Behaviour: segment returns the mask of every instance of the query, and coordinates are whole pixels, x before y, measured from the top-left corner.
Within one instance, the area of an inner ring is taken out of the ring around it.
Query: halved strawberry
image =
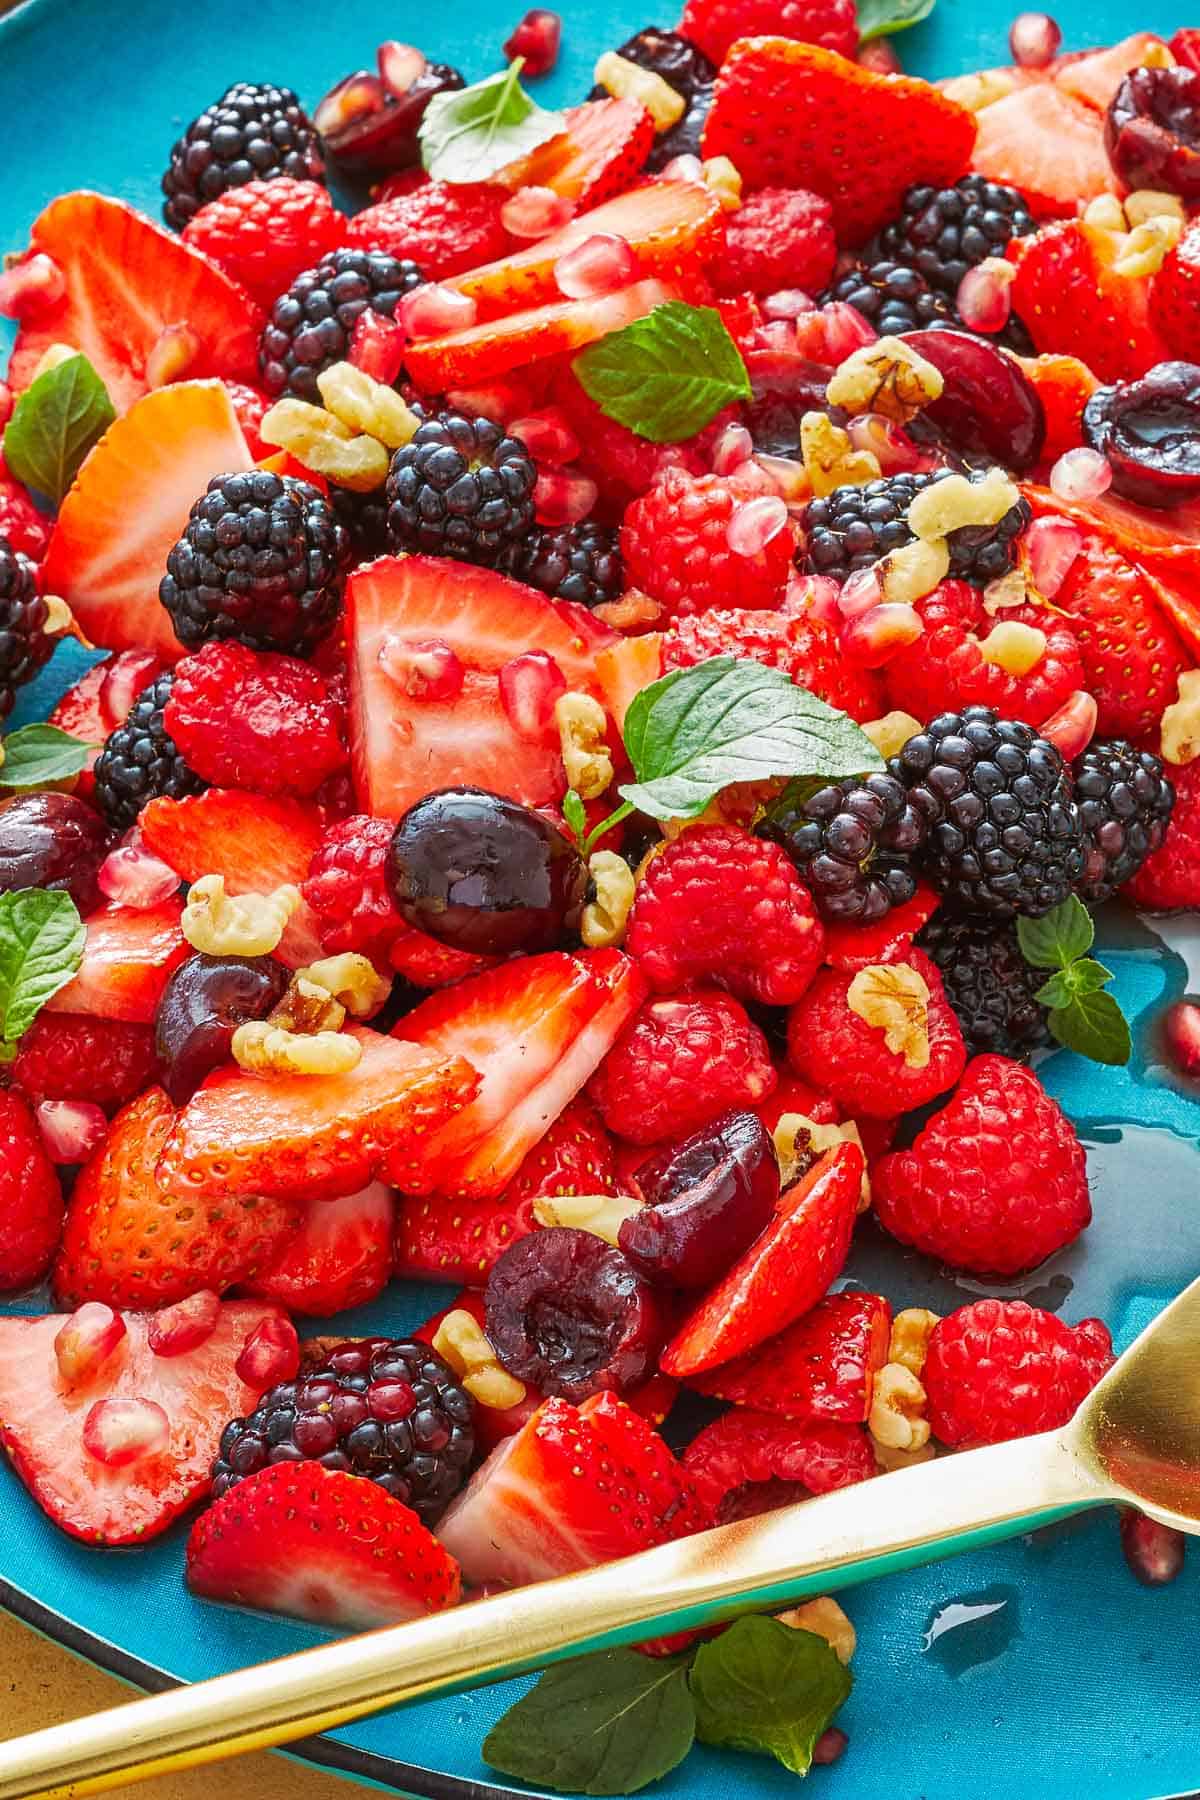
[[[247,471],[254,465],[227,389],[218,381],[188,381],[159,389],[138,400],[127,414],[114,423],[86,459],[60,508],[43,568],[44,588],[65,598],[90,641],[109,649],[151,651],[164,663],[173,663],[184,653],[157,593],[169,552],[182,533],[192,504],[203,495],[213,475]]]
[[[856,971],[875,964],[902,960],[911,948],[913,939],[936,911],[940,902],[937,892],[920,882],[912,899],[889,910],[882,920],[869,925],[835,923],[826,925],[824,953],[826,962],[833,968]]]
[[[1046,227],[1034,238],[1023,240],[1012,289],[1014,309],[1024,321],[1039,352],[1065,351],[1081,356],[1100,379],[1107,382],[1135,379],[1170,353],[1152,321],[1149,307],[1150,284],[1148,278],[1119,275],[1113,268],[1125,240],[1121,235],[1074,219]]]
[[[299,1228],[273,1259],[260,1263],[258,1274],[240,1284],[249,1293],[277,1301],[295,1313],[324,1316],[366,1303],[380,1295],[391,1273],[392,1238],[395,1209],[391,1192],[383,1183],[375,1181],[357,1193],[334,1200],[307,1201],[303,1206]]]
[[[541,649],[554,658],[570,689],[595,690],[594,653],[617,638],[581,607],[556,602],[504,576],[447,559],[419,556],[380,559],[356,571],[347,583],[346,606],[350,661],[352,763],[360,805],[374,816],[397,818],[428,792],[478,780],[483,771],[490,789],[536,807],[560,798],[566,779],[557,745],[533,742],[517,733],[502,705],[497,675],[509,660],[530,649]],[[380,652],[390,642],[417,644],[433,639],[449,645],[465,671],[462,689],[452,701],[437,701],[413,696],[386,674]]]
[[[1164,708],[1176,699],[1178,677],[1192,662],[1160,603],[1161,587],[1119,550],[1096,534],[1088,534],[1055,599],[1055,606],[1070,615],[1083,659],[1086,688],[1098,702],[1097,732],[1102,736],[1141,739],[1155,734]]]
[[[660,1356],[662,1370],[683,1380],[737,1357],[775,1335],[814,1306],[842,1268],[848,1251],[860,1197],[864,1158],[857,1145],[845,1143],[826,1153],[795,1186],[782,1195],[773,1221],[716,1286],[703,1297]]]
[[[476,1098],[440,1129],[406,1140],[389,1159],[388,1178],[407,1195],[444,1194],[481,1199],[501,1194],[526,1157],[588,1080],[646,994],[645,982],[633,961],[615,949],[575,953],[554,952],[506,963],[431,996],[396,1025],[395,1036],[447,1057],[466,1058],[481,1078]]]
[[[1054,74],[1054,84],[1059,90],[1104,114],[1124,76],[1146,62],[1149,53],[1160,54],[1168,48],[1163,38],[1150,31],[1140,31],[1124,38],[1114,45],[1079,56],[1063,59]]]
[[[655,125],[650,115],[638,101],[610,97],[585,102],[564,112],[564,130],[497,174],[494,179],[512,191],[527,186],[541,186],[575,202],[580,213],[629,187],[637,178],[655,142]]]
[[[977,116],[978,134],[970,160],[971,168],[993,181],[1019,187],[1037,217],[1070,215],[1101,193],[1116,192],[1118,185],[1104,146],[1102,118],[1094,110],[1050,84],[1037,83],[1026,86],[983,109]],[[1076,346],[1068,339],[1054,348],[1070,350]]]
[[[740,1405],[798,1420],[864,1423],[870,1410],[875,1372],[887,1361],[891,1324],[891,1306],[882,1296],[854,1291],[827,1296],[793,1324],[747,1354],[705,1374],[689,1377],[689,1385],[701,1392]]]
[[[648,633],[638,637],[622,637],[613,645],[598,652],[596,659],[596,677],[606,707],[619,729],[623,727],[626,712],[635,695],[661,677],[663,638],[661,633]]]
[[[244,1383],[235,1366],[249,1336],[264,1320],[281,1317],[277,1308],[254,1301],[224,1302],[214,1331],[197,1349],[167,1358],[151,1352],[147,1336],[152,1314],[126,1313],[126,1333],[91,1379],[69,1387],[59,1369],[53,1343],[69,1315],[0,1318],[0,1440],[34,1499],[61,1530],[92,1545],[138,1545],[159,1533],[208,1492],[210,1470],[225,1422],[252,1410],[261,1391]],[[167,1449],[121,1467],[106,1466],[82,1447],[83,1424],[94,1404],[115,1397],[153,1401],[165,1411],[171,1433]]]
[[[132,1023],[152,1023],[163,988],[172,970],[190,953],[180,926],[182,902],[175,898],[145,910],[107,902],[91,915],[85,924],[86,941],[81,964],[73,979],[46,1002],[49,1010],[89,1014]]]
[[[116,1307],[148,1308],[171,1304],[206,1288],[221,1292],[270,1263],[297,1228],[301,1213],[291,1201],[220,1197],[205,1201],[178,1184],[159,1184],[154,1169],[176,1121],[176,1111],[161,1088],[150,1088],[121,1112],[75,1182],[54,1275],[54,1294],[65,1305],[97,1300]]]
[[[123,723],[136,696],[158,676],[164,666],[153,652],[130,650],[92,666],[60,699],[49,716],[49,723],[91,745],[88,760],[75,791],[88,799],[94,790],[92,771],[109,734]]]
[[[190,1591],[210,1600],[274,1612],[328,1626],[367,1629],[422,1617],[456,1604],[461,1596],[460,1570],[411,1509],[371,1481],[312,1462],[271,1465],[240,1482],[199,1517],[188,1540],[186,1578]]]
[[[160,1182],[197,1194],[331,1200],[366,1187],[390,1153],[412,1154],[418,1144],[436,1137],[439,1126],[474,1098],[480,1079],[462,1056],[437,1054],[359,1027],[354,1034],[363,1046],[360,1063],[347,1073],[325,1076],[245,1074],[233,1065],[212,1074],[179,1114],[157,1165]]]
[[[28,385],[45,350],[63,343],[84,353],[100,375],[118,412],[124,412],[151,387],[146,365],[165,331],[185,329],[186,362],[176,375],[256,380],[260,317],[250,298],[211,261],[121,201],[84,190],[59,196],[43,211],[32,227],[29,253],[49,256],[65,279],[62,297],[22,323],[9,365],[8,380],[17,391]]]

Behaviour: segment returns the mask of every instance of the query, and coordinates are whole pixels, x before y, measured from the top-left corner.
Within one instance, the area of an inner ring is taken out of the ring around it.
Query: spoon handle
[[[800,1598],[1000,1539],[1111,1498],[1109,1490],[1077,1461],[1063,1437],[1050,1433],[930,1462],[570,1576],[508,1592],[415,1622],[365,1633],[0,1744],[0,1800],[78,1799],[134,1780],[286,1743],[421,1696],[478,1685],[532,1669],[579,1651],[607,1648],[753,1611],[772,1610]]]

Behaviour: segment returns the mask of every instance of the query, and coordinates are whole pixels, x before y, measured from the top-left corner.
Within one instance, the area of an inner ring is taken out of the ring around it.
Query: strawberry
[[[1151,54],[1161,54],[1167,47],[1163,38],[1149,31],[1135,32],[1112,46],[1086,54],[1064,58],[1054,72],[1054,87],[1104,115],[1118,87],[1127,74],[1147,61]]]
[[[75,790],[82,798],[90,798],[94,788],[92,771],[109,735],[124,722],[136,697],[158,677],[164,666],[152,651],[128,650],[92,666],[59,700],[50,714],[47,722],[91,745],[87,764]]]
[[[1049,84],[1029,84],[987,106],[977,114],[978,134],[970,161],[972,169],[992,181],[1018,187],[1037,217],[1073,215],[1080,207],[1104,192],[1117,192],[1117,183],[1104,147],[1103,120],[1095,111]],[[1046,348],[1074,349],[1074,341],[1069,335],[1060,344]],[[1014,311],[1029,322],[1014,298]]]
[[[389,1179],[408,1195],[436,1193],[485,1199],[502,1194],[524,1160],[592,1074],[643,998],[646,986],[634,963],[617,950],[555,952],[506,963],[432,995],[397,1024],[394,1035],[445,1057],[464,1058],[481,1076],[477,1096],[439,1129],[405,1143],[389,1161]]]
[[[1148,859],[1123,891],[1135,906],[1153,911],[1192,910],[1200,907],[1200,761],[1194,760],[1181,767],[1170,767],[1170,777],[1176,791],[1176,803],[1163,843]]]
[[[846,1261],[859,1202],[864,1161],[859,1147],[848,1142],[826,1153],[797,1184],[782,1195],[773,1222],[691,1312],[660,1357],[660,1366],[667,1373],[684,1379],[744,1354],[800,1317],[819,1301]]]
[[[638,637],[621,637],[614,644],[598,652],[595,663],[597,684],[604,703],[619,731],[623,726],[626,712],[635,695],[662,676],[662,634],[649,633]]]
[[[159,1184],[155,1167],[175,1122],[175,1110],[161,1089],[151,1088],[119,1113],[107,1135],[79,1175],[72,1194],[54,1276],[55,1296],[65,1305],[97,1300],[118,1308],[168,1306],[205,1288],[221,1292],[273,1260],[297,1226],[299,1214],[293,1203],[255,1198],[202,1201],[176,1184]]]
[[[1062,453],[1083,443],[1082,420],[1083,408],[1100,383],[1087,364],[1073,355],[1048,353],[1033,357],[1020,357],[1016,359],[1037,392],[1042,404],[1046,422],[1046,431],[1042,449],[1043,461],[1051,465]]]
[[[870,1410],[874,1374],[888,1359],[891,1318],[890,1304],[879,1295],[855,1291],[829,1295],[784,1331],[743,1356],[703,1375],[691,1377],[688,1385],[717,1398],[790,1419],[864,1423]]]
[[[56,1250],[62,1228],[63,1200],[57,1173],[47,1154],[33,1115],[24,1097],[0,1088],[0,1291],[29,1287],[44,1275]]]
[[[805,188],[831,201],[839,243],[859,244],[899,212],[905,190],[913,184],[948,185],[966,171],[975,137],[975,116],[921,80],[876,75],[832,51],[778,37],[758,37],[736,43],[722,65],[703,139],[704,156],[729,155],[740,171],[746,188]]]
[[[543,1195],[610,1193],[615,1188],[612,1145],[591,1105],[580,1095],[570,1103],[537,1144],[525,1156],[508,1186],[497,1197],[474,1201],[433,1196],[402,1200],[397,1221],[395,1256],[397,1274],[481,1286],[500,1254],[513,1242],[538,1228],[532,1202]]]
[[[151,651],[164,663],[174,663],[183,652],[157,592],[168,554],[187,523],[189,510],[214,475],[250,470],[253,462],[228,391],[219,381],[188,381],[159,389],[137,401],[126,415],[115,422],[86,459],[60,508],[43,567],[44,588],[68,601],[81,628],[94,643],[115,650]]]
[[[910,954],[914,938],[937,910],[940,898],[933,889],[918,883],[917,891],[910,900],[890,909],[883,919],[872,925],[830,923],[825,926],[825,960],[833,969],[855,971],[876,964],[903,960]]]
[[[1186,360],[1193,354],[1200,329],[1200,227],[1192,226],[1168,253],[1150,284],[1150,313],[1152,321],[1173,354]]]
[[[1023,243],[1012,288],[1014,311],[1022,317],[1039,352],[1069,351],[1080,356],[1103,382],[1134,379],[1168,355],[1167,347],[1150,319],[1148,279],[1117,275],[1112,268],[1124,241],[1121,236],[1077,219],[1051,225]]]
[[[458,950],[416,930],[402,929],[387,947],[385,960],[395,972],[416,987],[430,989],[441,988],[492,965],[498,959]]]
[[[360,1027],[354,1033],[363,1048],[360,1062],[348,1072],[332,1076],[248,1075],[232,1065],[211,1075],[179,1114],[158,1163],[158,1179],[168,1187],[178,1184],[195,1194],[332,1200],[366,1187],[391,1151],[410,1155],[438,1134],[438,1127],[473,1098],[480,1084],[474,1070],[458,1055],[437,1055]]]
[[[851,58],[855,56],[859,38],[853,0],[686,0],[679,31],[689,42],[698,46],[715,64],[721,65],[736,40],[772,34],[810,44],[817,44]]]
[[[380,558],[355,572],[347,583],[346,612],[350,646],[351,742],[355,782],[362,810],[377,817],[397,818],[426,793],[475,780],[486,769],[489,788],[533,807],[557,800],[566,785],[557,744],[536,743],[518,733],[501,703],[498,674],[512,658],[532,648],[552,656],[570,689],[595,691],[594,652],[618,639],[581,607],[557,602],[499,574],[438,557]],[[465,672],[461,691],[451,700],[414,697],[385,673],[380,654],[384,648],[432,641],[448,644]]]
[[[699,1499],[719,1524],[758,1515],[783,1505],[875,1476],[877,1467],[869,1438],[860,1425],[831,1422],[803,1424],[760,1411],[735,1409],[721,1416],[697,1435],[685,1451],[684,1466],[696,1483]]]
[[[198,1519],[188,1540],[186,1579],[191,1591],[206,1599],[283,1614],[328,1626],[362,1629],[404,1622],[454,1606],[462,1596],[459,1569],[410,1508],[372,1481],[313,1462],[272,1465],[241,1481]]]
[[[545,187],[574,202],[580,214],[630,187],[638,176],[655,142],[655,125],[648,112],[636,101],[609,97],[588,101],[563,112],[564,130],[521,159],[501,170],[495,179],[513,192],[525,186]]]
[[[261,1392],[243,1380],[235,1367],[248,1338],[265,1320],[281,1318],[276,1308],[256,1302],[223,1303],[213,1333],[194,1350],[164,1358],[148,1347],[152,1315],[125,1313],[123,1337],[91,1378],[72,1386],[61,1376],[54,1342],[68,1321],[66,1314],[0,1318],[0,1441],[36,1501],[60,1529],[90,1545],[138,1545],[157,1535],[208,1492],[210,1469],[225,1421],[253,1410]],[[145,1400],[162,1407],[170,1426],[168,1449],[120,1467],[107,1466],[82,1447],[84,1422],[97,1402],[119,1398]]]
[[[1157,589],[1143,572],[1097,534],[1088,534],[1055,599],[1055,606],[1070,615],[1085,666],[1084,686],[1098,703],[1097,734],[1138,739],[1155,733],[1164,708],[1176,699],[1179,674],[1191,666],[1191,659],[1161,609]]]
[[[74,977],[45,1003],[51,1012],[86,1013],[138,1025],[153,1022],[161,994],[171,972],[190,952],[180,926],[182,903],[173,898],[145,910],[107,902],[85,921],[86,940],[81,964]]]
[[[283,1243],[277,1255],[261,1264],[257,1273],[240,1284],[246,1292],[276,1301],[294,1313],[327,1316],[378,1298],[390,1276],[394,1205],[390,1190],[376,1180],[358,1193],[335,1200],[311,1200],[303,1205],[298,1231]]]

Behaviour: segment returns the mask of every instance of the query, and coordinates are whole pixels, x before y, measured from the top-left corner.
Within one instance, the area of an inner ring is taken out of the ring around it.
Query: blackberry
[[[844,581],[851,572],[867,567],[883,555],[914,540],[906,519],[907,508],[920,491],[953,472],[945,469],[927,472],[895,474],[860,486],[838,487],[827,498],[810,501],[805,514],[806,549],[797,560],[803,572],[829,575]],[[1017,539],[1030,523],[1032,509],[1023,497],[993,526],[965,526],[949,534],[950,576],[984,586],[1014,566]]]
[[[394,548],[401,551],[422,551],[493,567],[507,546],[525,538],[533,528],[536,467],[522,440],[505,435],[503,427],[483,417],[470,418],[446,410],[421,423],[410,442],[394,452],[386,484],[388,534]]]
[[[17,689],[31,678],[47,661],[53,648],[53,640],[44,633],[49,610],[40,593],[36,566],[24,555],[13,548],[7,538],[0,534],[0,719],[6,718],[13,708]]]
[[[646,174],[658,171],[679,154],[701,155],[701,137],[712,103],[717,69],[702,51],[677,32],[652,26],[642,29],[618,48],[617,55],[660,76],[687,102],[684,114],[669,130],[656,137],[644,166]],[[590,92],[589,99],[607,98],[607,90],[596,85]]]
[[[340,604],[340,577],[349,552],[347,536],[330,502],[310,483],[262,470],[213,477],[204,496],[192,506],[185,532],[170,552],[158,593],[181,643],[190,648],[217,638],[232,638],[254,648],[306,655],[334,623]]]
[[[329,495],[330,503],[347,536],[355,563],[376,558],[387,550],[387,507],[382,491],[377,488],[366,493],[331,485]]]
[[[864,260],[889,259],[916,270],[930,287],[953,299],[966,272],[990,257],[1003,257],[1007,244],[1014,238],[1031,234],[1036,227],[1022,195],[1014,188],[994,183],[979,175],[966,175],[952,187],[939,189],[926,185],[912,186],[905,195],[899,216],[882,230],[863,253]]]
[[[169,225],[180,230],[202,206],[228,190],[255,180],[269,180],[281,176],[324,183],[324,166],[317,133],[291,88],[238,82],[193,121],[171,151],[170,165],[163,177],[164,215]]]
[[[114,830],[122,833],[134,825],[143,807],[152,799],[163,795],[177,799],[204,791],[207,784],[189,768],[164,725],[163,710],[171,694],[174,674],[168,669],[138,696],[124,722],[109,735],[94,770],[96,804]]]
[[[1108,899],[1138,872],[1147,857],[1161,846],[1173,812],[1176,792],[1159,757],[1147,751],[1137,750],[1126,739],[1094,740],[1073,764],[1075,795],[1083,828],[1085,867],[1077,891],[1091,905]]]
[[[924,842],[928,830],[926,818],[912,806],[903,783],[890,774],[878,773],[847,782],[793,781],[770,807],[757,832],[784,847],[812,894],[821,915],[834,923],[871,924],[914,896],[917,884],[912,858]]]
[[[820,303],[843,302],[856,308],[881,336],[894,336],[940,324],[958,323],[954,307],[944,295],[935,291],[917,270],[893,259],[883,259],[850,269],[820,296]]]
[[[471,1400],[445,1361],[428,1345],[413,1341],[375,1337],[336,1345],[319,1363],[266,1393],[249,1416],[233,1420],[225,1427],[212,1470],[213,1496],[216,1500],[246,1477],[271,1464],[309,1460],[370,1480],[413,1509],[427,1526],[433,1526],[464,1483],[475,1446]]]
[[[554,598],[576,602],[589,607],[618,599],[624,588],[624,572],[615,529],[587,521],[554,529],[537,529],[527,538],[506,547],[497,565],[506,573]]]
[[[416,263],[377,251],[342,249],[328,253],[316,266],[301,273],[275,302],[260,339],[259,364],[262,383],[270,395],[288,394],[314,404],[322,403],[316,379],[319,373],[348,357],[355,323],[368,308],[391,319],[401,298],[425,280]]]
[[[946,998],[958,1019],[969,1054],[999,1054],[1020,1061],[1026,1061],[1033,1050],[1048,1042],[1047,1011],[1035,997],[1047,974],[1030,967],[1021,952],[1014,926],[946,916],[939,913],[919,932],[916,943],[926,951],[942,975]]]
[[[888,767],[907,786],[911,803],[927,820],[930,834],[921,860],[925,874],[956,910],[1008,921],[1018,914],[1038,917],[1062,902],[1076,887],[1084,867],[1082,826],[1068,771],[1057,749],[1025,723],[1000,719],[992,708],[972,704],[958,713],[942,713],[906,743]]]

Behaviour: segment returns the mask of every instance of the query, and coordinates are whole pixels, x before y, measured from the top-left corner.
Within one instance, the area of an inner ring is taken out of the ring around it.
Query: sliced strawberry
[[[808,1311],[822,1297],[846,1260],[859,1202],[865,1159],[857,1146],[847,1142],[825,1154],[781,1199],[774,1220],[720,1281],[697,1305],[661,1355],[660,1365],[666,1373],[684,1379],[729,1361],[762,1343]]]
[[[1012,289],[1014,309],[1025,323],[1039,352],[1066,351],[1081,356],[1103,382],[1134,379],[1170,353],[1150,318],[1148,278],[1117,275],[1113,267],[1124,242],[1123,236],[1076,219],[1047,227],[1023,244]]]
[[[139,400],[126,415],[115,422],[86,459],[60,508],[43,568],[45,590],[64,597],[88,638],[105,649],[151,651],[164,663],[173,663],[183,652],[157,593],[169,552],[182,533],[192,504],[203,495],[213,475],[250,470],[253,462],[227,389],[218,381],[190,381],[159,389]]]
[[[655,126],[650,114],[637,101],[606,98],[581,103],[563,113],[565,129],[523,158],[501,170],[494,179],[512,191],[527,186],[544,187],[575,202],[580,213],[633,185],[655,142]]]
[[[684,1465],[694,1480],[700,1500],[719,1524],[755,1516],[787,1504],[870,1478],[878,1472],[870,1438],[860,1425],[835,1422],[799,1422],[756,1410],[733,1409],[702,1430],[685,1451]]]
[[[334,1200],[309,1201],[304,1205],[298,1231],[289,1238],[275,1258],[262,1264],[258,1274],[241,1284],[247,1292],[277,1301],[294,1313],[325,1316],[371,1301],[383,1291],[391,1271],[392,1237],[395,1210],[391,1191],[380,1182],[373,1182],[358,1193]]]
[[[367,1629],[422,1617],[456,1604],[461,1596],[460,1570],[412,1510],[373,1482],[314,1462],[270,1466],[239,1482],[196,1521],[188,1541],[186,1580],[191,1591],[206,1599],[279,1613],[328,1626]]]
[[[1083,55],[1063,60],[1054,75],[1054,83],[1057,89],[1104,114],[1124,76],[1146,62],[1150,53],[1160,54],[1168,48],[1164,39],[1149,31],[1141,31],[1128,36],[1112,46]]]
[[[557,746],[533,742],[517,733],[501,703],[498,673],[512,658],[535,647],[552,655],[570,688],[596,691],[594,652],[617,639],[583,608],[556,602],[506,577],[439,557],[382,558],[354,572],[347,585],[346,605],[350,653],[352,763],[360,805],[374,816],[397,818],[428,792],[486,777],[489,788],[535,807],[559,799],[566,780]],[[452,701],[416,698],[388,676],[380,660],[385,645],[429,642],[447,643],[465,670],[462,689]]]
[[[833,967],[845,970],[858,970],[875,964],[901,960],[909,950],[916,935],[937,910],[939,898],[934,890],[920,883],[916,892],[910,900],[890,910],[880,922],[870,925],[827,924],[825,934],[825,961]]]
[[[137,1545],[158,1534],[208,1492],[210,1470],[225,1422],[252,1410],[261,1393],[244,1382],[235,1367],[248,1337],[264,1320],[281,1317],[276,1307],[252,1301],[223,1303],[215,1330],[197,1349],[167,1358],[152,1353],[147,1339],[151,1314],[125,1313],[125,1334],[91,1379],[69,1386],[60,1372],[53,1344],[69,1315],[0,1318],[0,1441],[38,1504],[63,1531],[92,1545]],[[147,1400],[163,1408],[171,1430],[167,1449],[122,1467],[108,1467],[83,1449],[82,1436],[86,1416],[99,1401],[120,1397]]]
[[[442,337],[421,340],[410,345],[404,354],[408,373],[419,388],[430,394],[486,381],[532,362],[582,348],[652,312],[657,306],[679,297],[675,288],[662,280],[647,279],[597,298],[556,302],[509,314]],[[682,190],[695,184],[678,183]]]
[[[632,961],[618,950],[556,952],[506,963],[431,996],[398,1023],[394,1034],[443,1056],[466,1059],[481,1077],[477,1097],[441,1128],[405,1142],[388,1163],[388,1178],[407,1195],[444,1194],[486,1199],[501,1194],[525,1158],[587,1081],[645,996],[645,982]]]
[[[63,1224],[63,1196],[57,1170],[50,1160],[26,1096],[0,1088],[0,1291],[24,1289],[43,1278],[55,1254]]]
[[[1055,606],[1070,615],[1083,657],[1086,689],[1097,699],[1099,735],[1140,739],[1155,734],[1164,708],[1176,699],[1178,676],[1190,666],[1190,658],[1160,605],[1160,586],[1116,548],[1096,534],[1089,534],[1055,597]]]
[[[157,1166],[160,1182],[198,1194],[253,1195],[329,1200],[357,1192],[370,1182],[390,1152],[413,1155],[418,1141],[436,1138],[438,1127],[473,1098],[479,1083],[474,1070],[458,1055],[437,1055],[359,1027],[355,1034],[363,1047],[361,1061],[349,1072],[331,1076],[247,1075],[232,1065],[211,1075],[181,1111]]]
[[[1073,213],[1101,193],[1116,192],[1118,185],[1104,146],[1102,118],[1092,109],[1050,84],[1030,84],[984,108],[977,116],[978,132],[970,167],[993,181],[1019,187],[1037,217],[1053,217]],[[1053,348],[1074,349],[1071,339]]]
[[[123,413],[153,385],[146,366],[164,332],[186,327],[186,361],[173,372],[193,379],[213,376],[252,381],[256,378],[260,317],[248,296],[211,261],[119,200],[83,190],[58,197],[42,213],[32,227],[29,253],[49,256],[65,279],[62,297],[22,323],[9,365],[8,381],[17,391],[28,385],[46,349],[62,343],[85,354],[99,374],[117,411]]]
[[[785,1330],[748,1353],[708,1373],[690,1378],[688,1383],[701,1392],[743,1406],[803,1421],[865,1422],[870,1410],[875,1372],[887,1361],[891,1324],[891,1307],[885,1298],[855,1291],[830,1295]]]
[[[624,637],[608,648],[598,652],[596,659],[596,678],[606,707],[620,730],[623,726],[626,712],[636,694],[661,677],[663,640],[661,633],[648,633],[638,637]]]
[[[395,971],[416,987],[430,989],[443,987],[492,965],[496,959],[455,949],[416,930],[402,929],[385,949],[385,959]],[[329,943],[329,933],[324,940]]]
[[[150,909],[136,909],[108,901],[87,919],[84,955],[76,975],[46,1003],[50,1010],[88,1014],[133,1023],[152,1023],[161,994],[170,973],[190,952],[180,926],[182,902],[174,898]]]

